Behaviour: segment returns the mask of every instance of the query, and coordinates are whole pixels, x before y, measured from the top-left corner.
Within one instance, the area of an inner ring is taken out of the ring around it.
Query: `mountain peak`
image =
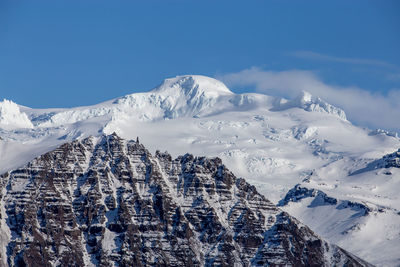
[[[304,105],[304,104],[311,103],[313,100],[313,96],[309,92],[302,90],[301,93],[294,99],[299,103],[300,103]]]
[[[209,77],[197,75],[184,75],[166,79],[157,87],[147,93],[133,94],[117,99],[114,103],[130,108],[134,108],[143,114],[139,115],[147,120],[161,119],[171,119],[180,117],[195,116],[208,113],[215,104],[220,101],[221,97],[232,96],[236,95],[228,89],[223,83],[215,79]]]
[[[2,101],[0,101],[0,128],[3,128],[9,130],[21,128],[32,128],[33,126],[26,113],[20,111],[20,109],[18,105],[12,101],[5,99]]]
[[[341,109],[328,103],[320,98],[312,96],[309,92],[305,91],[301,91],[299,95],[295,99],[289,100],[281,99],[279,103],[271,110],[276,111],[280,111],[289,109],[294,108],[300,108],[310,112],[312,111],[316,112],[327,113],[338,117],[343,120],[347,120],[345,112]]]
[[[230,95],[234,94],[220,81],[210,77],[198,75],[184,75],[182,76],[176,76],[175,78],[171,78],[165,79],[161,85],[155,88],[151,91],[152,93],[165,94],[173,94],[182,93],[186,95],[194,96],[203,94],[208,97],[217,97],[223,95]]]

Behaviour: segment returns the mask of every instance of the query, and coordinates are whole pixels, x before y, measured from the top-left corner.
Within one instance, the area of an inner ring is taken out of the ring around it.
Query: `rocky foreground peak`
[[[224,166],[219,158],[195,157],[189,154],[174,159],[167,153],[156,152],[153,157],[140,142],[126,141],[114,134],[97,138],[92,137],[67,143],[54,150],[35,159],[25,166],[1,176],[1,229],[1,260],[4,265],[17,266],[222,266],[368,266],[370,265],[338,247],[322,240],[308,228],[275,206],[244,180],[237,178]]]

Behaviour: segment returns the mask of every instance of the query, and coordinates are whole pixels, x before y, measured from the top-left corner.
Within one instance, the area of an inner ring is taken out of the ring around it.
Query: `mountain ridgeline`
[[[54,150],[36,158],[23,167],[1,175],[1,228],[0,232],[1,248],[0,254],[3,265],[16,266],[284,266],[371,266],[365,262],[337,246],[327,243],[298,221],[275,206],[244,180],[236,177],[224,166],[219,158],[195,157],[189,154],[174,159],[167,153],[156,152],[154,156],[138,141],[126,141],[114,134],[87,138],[66,143]]]

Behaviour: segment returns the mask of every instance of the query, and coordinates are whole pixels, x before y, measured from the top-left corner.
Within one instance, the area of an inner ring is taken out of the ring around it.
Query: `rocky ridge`
[[[365,166],[365,167],[355,171],[350,174],[351,175],[355,175],[373,170],[386,169],[385,174],[391,175],[390,168],[400,168],[400,149],[398,149],[398,150],[392,153],[384,155],[382,158],[372,161]]]
[[[291,202],[298,202],[306,198],[311,198],[314,200],[310,203],[309,207],[325,205],[331,205],[336,206],[337,209],[341,209],[349,207],[359,211],[362,216],[367,215],[371,212],[371,208],[364,204],[350,201],[348,200],[339,200],[335,198],[329,196],[324,192],[320,190],[312,188],[311,189],[304,187],[298,184],[289,191],[283,199],[279,202],[277,206],[283,206],[287,205]]]
[[[307,227],[275,206],[244,180],[236,177],[224,166],[219,158],[195,157],[189,154],[174,159],[167,153],[156,152],[154,156],[138,141],[125,141],[114,134],[97,138],[92,137],[67,143],[35,159],[22,168],[1,175],[1,259],[4,265],[15,266],[229,266],[269,265],[274,266],[371,266],[343,249],[323,241]]]

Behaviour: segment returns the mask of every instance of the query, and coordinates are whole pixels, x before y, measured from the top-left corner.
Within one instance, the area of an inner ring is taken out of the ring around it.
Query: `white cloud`
[[[386,77],[388,80],[393,81],[400,81],[400,73],[390,73],[392,74],[387,74]]]
[[[398,70],[400,68],[395,65],[384,61],[372,59],[361,59],[355,58],[337,57],[319,53],[317,53],[310,51],[296,51],[290,54],[295,57],[312,60],[317,60],[335,62],[345,63],[349,64],[368,65],[379,67],[384,67],[396,69]]]
[[[400,89],[393,89],[386,95],[379,93],[373,93],[357,87],[342,87],[325,84],[317,75],[310,71],[297,70],[283,71],[268,71],[257,68],[251,68],[235,73],[223,75],[217,78],[232,87],[254,87],[257,92],[290,98],[294,98],[303,90],[307,91],[316,96],[320,97],[330,103],[344,109],[349,120],[358,125],[365,126],[372,128],[379,128],[400,131]]]

